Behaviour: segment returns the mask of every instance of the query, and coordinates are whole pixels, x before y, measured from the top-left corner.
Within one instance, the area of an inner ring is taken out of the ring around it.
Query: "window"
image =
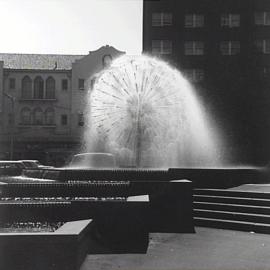
[[[85,88],[85,80],[84,79],[80,79],[78,80],[79,90],[84,90]]]
[[[66,79],[62,79],[62,90],[68,90],[68,80]]]
[[[152,16],[152,26],[171,26],[172,24],[172,13],[153,13]]]
[[[203,27],[204,25],[204,15],[198,14],[188,14],[186,15],[185,16],[185,27],[188,28],[192,28]]]
[[[64,115],[61,115],[61,125],[65,126],[66,124],[67,126],[68,119],[66,114],[62,114]]]
[[[172,41],[170,40],[152,40],[152,53],[155,54],[171,54],[172,52]]]
[[[45,124],[48,125],[54,125],[54,109],[52,108],[47,108],[45,112]]]
[[[261,67],[260,70],[261,76],[264,78],[270,78],[270,67],[268,66],[264,67]]]
[[[185,42],[185,55],[203,55],[204,53],[204,43],[200,41],[187,41],[189,42]]]
[[[54,78],[50,77],[48,77],[46,81],[46,90],[45,95],[46,99],[55,99],[55,82]]]
[[[13,125],[13,115],[14,114],[10,113],[8,115],[8,125],[11,126]]]
[[[220,43],[220,50],[222,55],[236,55],[240,53],[240,42],[238,41],[224,41]]]
[[[39,76],[35,78],[34,83],[34,99],[43,99],[44,95],[44,83],[43,79]]]
[[[16,85],[16,81],[15,78],[9,78],[9,89],[11,90],[15,89]]]
[[[256,12],[254,17],[255,21],[255,25],[265,25],[269,26],[270,24],[270,12]]]
[[[22,98],[25,99],[31,99],[32,97],[32,79],[31,81],[30,77],[26,76],[22,79]]]
[[[35,108],[33,112],[33,124],[36,125],[42,125],[43,123],[43,112],[41,108]]]
[[[111,65],[112,61],[112,56],[109,54],[105,55],[104,55],[102,59],[102,62],[103,68],[109,67]]]
[[[204,70],[202,69],[187,69],[185,73],[187,78],[192,82],[199,82],[203,80],[204,80]]]
[[[23,108],[21,111],[20,117],[21,119],[21,123],[25,125],[31,125],[31,110],[28,108]]]
[[[256,40],[255,43],[256,48],[258,52],[265,54],[270,54],[270,39],[266,39],[268,40]]]
[[[91,79],[90,83],[91,89],[93,89],[95,84],[96,78],[95,77]]]
[[[235,27],[239,27],[240,25],[240,15],[238,14],[222,14],[221,17],[221,26],[224,27],[228,27],[232,28]]]
[[[79,113],[78,116],[78,126],[84,126],[84,117],[83,113]]]

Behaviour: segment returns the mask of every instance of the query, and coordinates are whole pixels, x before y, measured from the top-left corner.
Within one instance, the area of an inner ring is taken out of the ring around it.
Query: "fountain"
[[[124,56],[113,61],[111,65],[99,74],[93,90],[89,91],[87,127],[85,131],[85,152],[95,152],[75,155],[70,167],[58,168],[28,169],[24,171],[23,179],[14,176],[12,184],[8,178],[6,183],[1,183],[0,191],[2,199],[0,210],[3,224],[14,222],[29,224],[29,222],[61,222],[85,219],[69,226],[64,233],[61,226],[55,239],[70,234],[76,243],[71,245],[62,240],[63,247],[53,243],[57,250],[64,250],[59,254],[50,246],[41,246],[47,251],[45,258],[52,258],[52,264],[64,264],[58,268],[78,269],[79,265],[71,265],[79,259],[83,259],[87,251],[86,242],[91,242],[89,249],[93,253],[97,252],[94,244],[98,243],[98,252],[127,252],[131,248],[132,252],[146,252],[149,239],[148,232],[194,233],[194,215],[193,206],[193,187],[196,187],[197,199],[205,192],[219,192],[223,201],[222,189],[249,183],[263,183],[266,177],[261,175],[256,168],[213,168],[224,164],[224,146],[212,120],[198,101],[192,86],[184,76],[177,70],[160,60],[146,56],[130,57]],[[6,252],[7,258],[19,251],[24,256],[17,262],[25,268],[30,267],[24,263],[29,261],[33,269],[32,260],[25,260],[25,254],[21,252],[25,245],[15,245],[7,235],[3,235],[4,242],[0,248]],[[45,254],[34,253],[36,246],[31,246],[26,242],[31,257],[33,253],[47,270],[47,261],[41,262]],[[122,168],[115,169],[114,155]],[[15,261],[0,262],[4,267]],[[35,241],[49,242],[38,236]],[[205,220],[197,217],[200,225]],[[32,241],[34,236],[30,235],[26,237]],[[78,225],[79,227],[75,235],[73,231]],[[105,251],[99,249],[105,243]],[[209,214],[209,209],[200,212]],[[90,227],[90,218],[94,220]],[[244,223],[241,216],[240,225]],[[235,229],[235,221],[231,224]],[[76,245],[77,251],[73,252]],[[40,246],[44,243],[36,243]],[[203,190],[197,188],[208,188]],[[131,167],[135,169],[125,169]]]
[[[106,69],[99,74],[93,89],[89,92],[88,115],[88,123],[85,133],[86,152],[110,152],[116,156],[118,163],[121,167],[135,167],[139,168],[148,167],[157,168],[202,166],[214,166],[221,163],[221,144],[217,134],[197,99],[193,87],[181,73],[163,61],[146,56],[122,56],[112,62],[111,66]]]

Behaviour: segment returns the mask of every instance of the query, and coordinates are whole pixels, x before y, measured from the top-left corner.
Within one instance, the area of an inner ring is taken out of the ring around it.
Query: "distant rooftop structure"
[[[72,70],[72,63],[84,57],[86,55],[71,55],[49,54],[22,54],[4,53],[0,53],[0,61],[4,61],[4,68],[9,69],[21,69],[52,70]]]
[[[4,61],[4,69],[30,70],[72,70],[72,64],[88,55],[76,55],[54,54],[31,54],[9,53],[0,53],[0,61]],[[108,45],[105,45],[94,51],[89,51],[89,55],[101,52],[105,53],[108,48],[116,53],[125,54],[125,52],[119,51],[113,47]]]

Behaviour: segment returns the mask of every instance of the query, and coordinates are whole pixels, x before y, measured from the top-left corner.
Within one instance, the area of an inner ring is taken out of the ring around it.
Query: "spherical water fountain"
[[[91,152],[109,152],[114,154],[121,166],[136,167],[155,167],[160,168],[176,166],[197,166],[206,165],[210,166],[219,164],[221,145],[215,132],[198,101],[193,88],[186,78],[177,70],[173,68],[168,64],[160,60],[146,56],[123,56],[113,61],[111,66],[99,74],[93,89],[89,92],[88,115],[88,125],[85,133],[86,151]]]

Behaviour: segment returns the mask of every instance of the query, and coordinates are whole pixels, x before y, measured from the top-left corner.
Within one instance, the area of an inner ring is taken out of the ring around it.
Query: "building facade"
[[[80,150],[82,142],[87,95],[93,86],[95,79],[95,75],[106,67],[105,58],[114,59],[124,53],[109,46],[105,46],[95,51],[89,52],[89,55],[51,55],[29,54],[0,54],[0,159],[37,159],[46,164],[61,165],[72,155]]]
[[[143,15],[143,52],[165,59],[181,70],[191,81],[195,86],[197,93],[211,114],[215,116],[217,123],[223,131],[228,142],[228,146],[232,148],[232,155],[238,156],[240,160],[246,163],[255,163],[262,164],[270,160],[270,33],[270,1],[264,0],[170,0],[149,1],[145,0]]]

